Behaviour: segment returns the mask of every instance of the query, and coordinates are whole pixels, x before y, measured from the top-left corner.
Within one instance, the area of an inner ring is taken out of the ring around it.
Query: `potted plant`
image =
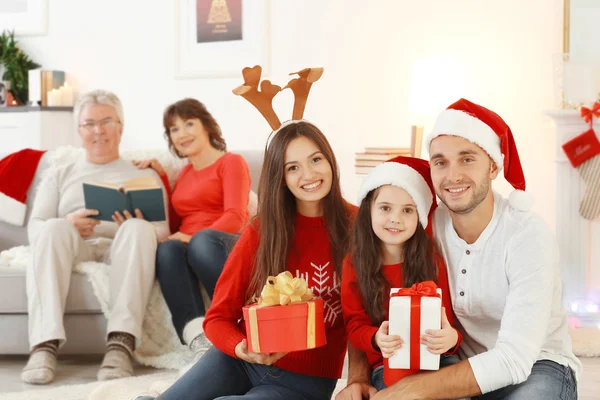
[[[4,31],[0,36],[0,85],[10,92],[18,104],[26,104],[28,99],[28,70],[41,67],[37,63],[33,62],[19,47],[13,32]],[[3,93],[0,93],[0,105],[2,102]]]

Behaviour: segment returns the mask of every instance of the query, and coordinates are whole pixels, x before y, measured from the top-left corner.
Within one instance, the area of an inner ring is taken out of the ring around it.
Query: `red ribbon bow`
[[[593,118],[596,117],[596,118],[600,117],[600,104],[599,102],[595,102],[591,109],[584,106],[581,107],[580,111],[581,117],[583,117],[586,123],[590,123],[591,126],[592,124]]]
[[[419,283],[415,284],[410,288],[403,288],[390,296],[394,297],[398,296],[402,296],[431,297],[441,297],[437,292],[437,286],[435,282],[431,281],[426,281]]]

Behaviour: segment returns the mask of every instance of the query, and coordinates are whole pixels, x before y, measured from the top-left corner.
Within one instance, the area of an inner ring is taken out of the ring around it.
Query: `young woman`
[[[332,149],[321,131],[306,121],[293,121],[282,126],[275,134],[266,151],[259,186],[259,202],[257,218],[245,229],[228,259],[217,285],[212,305],[203,325],[207,336],[214,345],[189,371],[159,398],[164,400],[183,399],[198,400],[219,398],[223,396],[241,396],[246,399],[329,399],[341,374],[346,350],[346,335],[341,312],[339,289],[342,260],[347,250],[346,240],[354,210],[342,197],[339,181],[338,167]],[[326,324],[327,345],[319,348],[285,354],[264,354],[248,352],[241,307],[252,302],[254,296],[258,296],[268,276],[274,276],[286,270],[307,280],[314,293],[324,299],[326,311]]]
[[[434,243],[426,230],[430,228],[432,211],[436,208],[434,191],[431,182],[428,161],[406,157],[398,157],[376,167],[364,180],[359,193],[359,209],[353,232],[351,253],[344,261],[342,278],[342,306],[350,342],[357,348],[365,352],[373,371],[371,382],[374,387],[380,390],[386,387],[383,378],[383,362],[404,345],[409,345],[408,339],[388,334],[388,312],[390,288],[410,287],[414,284],[425,281],[435,281],[442,290],[443,311],[440,330],[428,332],[421,339],[421,344],[425,344],[431,353],[443,354],[458,348],[462,336],[451,326],[453,318],[446,272],[443,260],[436,252]],[[418,372],[418,370],[393,370],[388,381],[400,379],[405,376]],[[441,359],[445,365],[458,362],[456,356]]]
[[[250,188],[250,178],[248,166],[242,156],[226,151],[226,144],[218,124],[202,103],[188,98],[168,106],[164,113],[163,123],[170,150],[180,158],[187,158],[189,163],[180,173],[170,198],[171,211],[170,215],[171,235],[158,247],[156,259],[156,274],[167,304],[171,312],[174,326],[182,342],[189,345],[194,351],[205,351],[207,346],[202,326],[206,309],[201,294],[199,283],[203,285],[209,297],[213,296],[216,283],[221,273],[229,252],[239,237],[239,233],[249,221],[248,208]],[[166,181],[166,175],[161,165],[155,159],[136,163],[139,168],[153,167]]]

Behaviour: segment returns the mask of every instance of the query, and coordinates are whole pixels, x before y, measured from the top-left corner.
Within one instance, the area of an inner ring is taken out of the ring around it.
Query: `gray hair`
[[[121,101],[114,93],[104,90],[95,90],[83,94],[78,100],[74,108],[74,115],[76,128],[79,126],[79,119],[81,111],[86,107],[90,105],[107,105],[113,107],[122,126],[124,125],[124,116],[123,107]]]

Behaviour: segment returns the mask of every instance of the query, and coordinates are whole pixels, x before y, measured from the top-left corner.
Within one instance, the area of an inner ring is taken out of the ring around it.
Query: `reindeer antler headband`
[[[289,88],[293,91],[295,99],[292,115],[292,121],[297,121],[302,119],[307,100],[312,84],[321,78],[323,72],[323,68],[306,68],[298,72],[291,73],[290,75],[298,74],[298,78],[291,79],[283,89],[280,86],[274,85],[267,79],[260,82],[262,71],[261,67],[257,65],[251,68],[247,67],[242,70],[242,74],[244,78],[244,84],[239,86],[233,90],[234,94],[241,96],[251,103],[264,117],[275,132],[283,126],[273,107],[272,100],[281,90]],[[258,89],[260,83],[260,92]]]

